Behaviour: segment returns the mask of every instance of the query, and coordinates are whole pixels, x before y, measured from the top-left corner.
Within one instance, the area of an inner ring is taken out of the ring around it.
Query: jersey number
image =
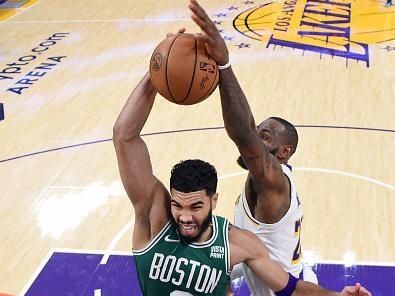
[[[300,263],[299,262],[301,258],[301,244],[300,240],[301,230],[301,224],[302,220],[300,219],[295,222],[295,236],[298,237],[298,241],[295,249],[293,254],[292,261],[291,263],[294,264]]]

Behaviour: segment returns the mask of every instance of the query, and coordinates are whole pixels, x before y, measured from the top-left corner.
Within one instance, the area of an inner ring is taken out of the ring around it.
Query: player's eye
[[[181,207],[179,204],[172,202],[172,206],[177,208],[180,209]]]

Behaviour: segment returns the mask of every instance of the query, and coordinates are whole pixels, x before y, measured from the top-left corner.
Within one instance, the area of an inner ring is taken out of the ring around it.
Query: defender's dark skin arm
[[[220,88],[222,112],[226,130],[229,136],[235,143],[239,149],[242,156],[247,166],[252,173],[254,177],[259,179],[264,177],[265,173],[265,169],[264,165],[268,156],[269,152],[260,139],[256,131],[256,124],[247,100],[236,78],[232,69],[228,68],[220,71]]]
[[[279,221],[289,209],[290,201],[290,188],[288,180],[283,172],[280,164],[276,158],[272,155],[262,141],[258,134],[253,116],[246,98],[231,68],[220,70],[220,87],[222,111],[226,130],[229,136],[235,143],[249,171],[249,174],[245,186],[246,197],[250,208],[255,218],[266,223],[275,223]]]
[[[253,116],[246,98],[231,68],[221,70],[220,75],[220,81],[219,88],[220,88],[222,111],[227,133],[231,139],[241,145],[245,143],[247,144],[256,137],[256,125]]]
[[[270,153],[258,135],[254,119],[246,98],[235,76],[231,67],[220,71],[220,89],[222,109],[225,127],[229,136],[235,143],[238,148],[243,159],[249,170],[250,174],[249,179],[253,184],[247,181],[247,186],[253,187],[258,199],[268,199],[267,203],[276,208],[283,208],[283,203],[290,203],[289,194],[289,184],[287,179],[283,173],[281,166],[277,159]],[[194,0],[190,0],[189,8],[192,12],[192,18],[202,31],[202,35],[197,35],[197,38],[201,38],[206,44],[207,51],[219,65],[223,65],[229,62],[229,55],[226,45],[216,27],[201,6]]]

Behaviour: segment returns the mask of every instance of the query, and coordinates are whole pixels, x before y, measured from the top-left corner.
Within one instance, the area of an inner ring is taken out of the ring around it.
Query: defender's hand
[[[198,4],[196,0],[190,0],[189,8],[192,13],[191,17],[194,22],[201,28],[202,33],[195,36],[205,42],[207,51],[210,56],[216,61],[218,65],[226,65],[229,61],[229,55],[227,47],[218,30],[215,25],[208,16],[204,9]]]

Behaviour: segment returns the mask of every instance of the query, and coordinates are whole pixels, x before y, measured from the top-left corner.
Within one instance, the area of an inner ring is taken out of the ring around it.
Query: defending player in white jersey
[[[241,155],[238,161],[240,165],[244,166],[249,172],[244,189],[236,206],[236,226],[247,229],[258,235],[268,248],[271,257],[279,261],[283,268],[297,277],[306,278],[302,272],[300,232],[302,217],[302,212],[295,188],[287,162],[296,150],[298,141],[297,131],[294,126],[282,118],[274,117],[265,120],[257,127],[248,103],[230,65],[227,47],[217,29],[202,8],[192,0],[192,19],[201,27],[203,34],[199,37],[204,40],[209,54],[220,66],[220,90],[222,110],[226,131],[238,148]],[[252,294],[262,296],[269,296],[273,293],[243,265],[243,271]],[[316,281],[315,275],[308,280]]]
[[[297,277],[317,284],[317,279],[313,271],[307,266],[302,264],[300,234],[303,215],[302,209],[292,177],[292,168],[288,165],[282,164],[281,166],[290,183],[291,189],[289,209],[281,220],[275,223],[267,223],[261,222],[254,217],[249,207],[246,195],[245,188],[243,188],[240,197],[236,203],[235,214],[235,223],[238,227],[249,230],[254,233],[264,242],[268,249],[271,258],[279,262],[283,268],[292,274]],[[245,274],[245,279],[253,295],[275,296],[274,292],[271,290],[256,277],[246,265],[240,265],[235,270],[235,277]],[[244,168],[241,157],[238,161]],[[267,120],[275,120],[273,118]]]

